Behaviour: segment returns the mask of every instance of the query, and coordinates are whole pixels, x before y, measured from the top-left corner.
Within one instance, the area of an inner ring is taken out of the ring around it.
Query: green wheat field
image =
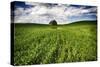
[[[72,24],[58,25],[47,25],[43,24],[21,23],[15,23],[14,38],[14,65],[22,65],[39,64],[45,64],[58,63],[75,62],[93,61],[96,61],[97,59],[97,22],[95,21],[79,21],[81,22],[70,23]]]

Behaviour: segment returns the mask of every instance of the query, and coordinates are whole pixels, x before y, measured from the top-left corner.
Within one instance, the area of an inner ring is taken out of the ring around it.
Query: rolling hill
[[[15,36],[14,42],[15,40],[14,49],[14,65],[21,65],[38,64],[45,64],[58,63],[75,62],[92,61],[96,61],[97,59],[97,21],[81,21],[77,22],[69,24],[53,26],[51,25],[38,24],[24,23],[26,24],[20,23],[15,23],[15,32],[14,38]]]

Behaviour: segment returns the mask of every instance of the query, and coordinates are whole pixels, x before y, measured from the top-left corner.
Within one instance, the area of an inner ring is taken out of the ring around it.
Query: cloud
[[[18,16],[23,14],[24,10],[24,8],[16,8],[16,10],[14,12],[15,16]]]
[[[28,23],[39,23],[48,24],[51,20],[55,19],[59,24],[64,24],[69,23],[69,17],[73,17],[73,16],[78,17],[82,17],[86,15],[92,15],[90,16],[94,15],[98,15],[96,14],[97,8],[96,7],[86,8],[86,6],[82,6],[80,7],[74,6],[63,4],[56,4],[42,3],[37,3],[27,2],[24,4],[29,5],[34,5],[34,7],[29,8],[25,9],[21,7],[16,8],[14,12],[15,13],[15,17],[13,18],[15,18],[15,22],[18,23],[22,22],[25,23],[25,22]],[[72,19],[74,18],[70,18]]]

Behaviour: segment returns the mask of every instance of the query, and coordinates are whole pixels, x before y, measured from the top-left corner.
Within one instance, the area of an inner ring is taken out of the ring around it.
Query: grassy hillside
[[[79,22],[73,23],[65,25],[60,25],[54,26],[50,25],[30,24],[15,24],[15,36],[14,53],[14,65],[22,65],[37,64],[41,64],[58,63],[72,62],[89,61],[93,61],[97,60],[97,28],[96,21],[81,21]]]

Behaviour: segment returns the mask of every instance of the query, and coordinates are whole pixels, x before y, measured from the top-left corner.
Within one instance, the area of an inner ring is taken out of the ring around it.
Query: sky
[[[56,20],[58,24],[66,24],[78,21],[91,20],[97,20],[97,7],[95,6],[77,5],[66,4],[50,3],[46,3],[30,2],[15,1],[11,3],[11,17],[15,18],[14,19],[14,23],[36,23],[45,24],[49,24],[50,21],[55,20]]]

